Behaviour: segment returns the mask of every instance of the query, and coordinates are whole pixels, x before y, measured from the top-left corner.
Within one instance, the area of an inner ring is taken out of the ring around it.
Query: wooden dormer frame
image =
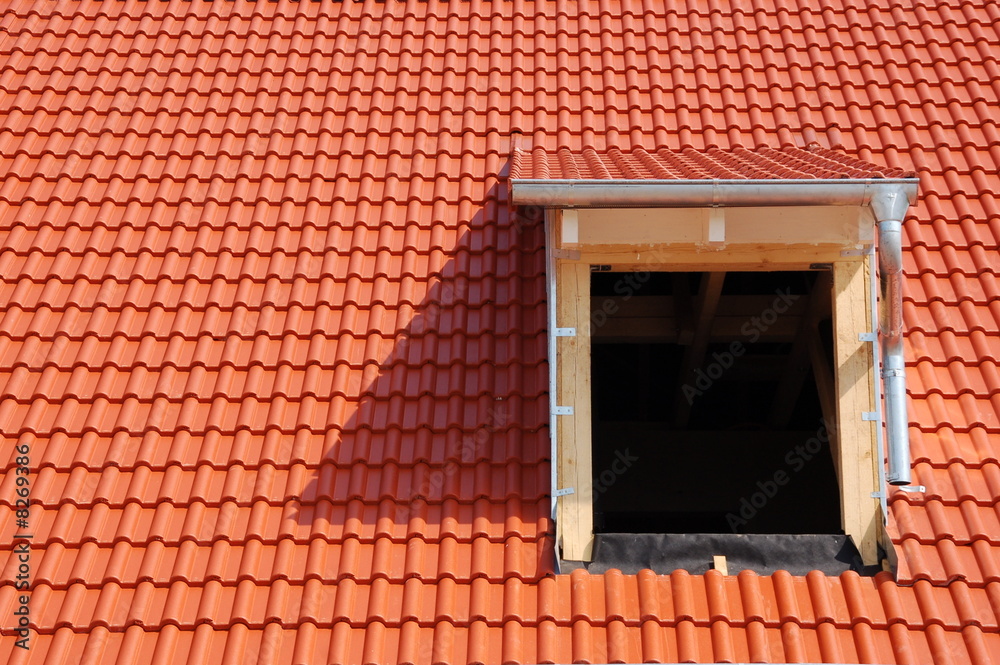
[[[841,492],[842,529],[854,541],[866,565],[878,564],[878,542],[885,542],[884,517],[880,504],[882,458],[878,453],[876,422],[863,415],[877,412],[872,344],[862,338],[873,331],[870,256],[866,250],[845,251],[842,243],[792,244],[777,242],[725,246],[712,240],[726,236],[713,226],[717,216],[708,212],[694,242],[643,243],[628,246],[600,243],[580,243],[578,219],[580,211],[549,208],[546,217],[550,298],[551,409],[554,438],[553,487],[557,533],[562,559],[585,562],[592,559],[594,537],[591,408],[591,374],[590,287],[591,265],[603,265],[614,271],[710,272],[714,271],[807,270],[816,264],[832,264],[836,418],[838,425],[831,444]],[[631,222],[633,232],[644,233],[639,217],[661,226],[649,229],[649,240],[662,232],[663,217],[676,213],[681,217],[690,216],[692,211],[605,209],[584,213],[590,216],[603,215],[612,228]],[[843,212],[802,206],[784,211],[792,215],[837,215]],[[765,238],[768,234],[769,214],[761,214],[754,223]]]

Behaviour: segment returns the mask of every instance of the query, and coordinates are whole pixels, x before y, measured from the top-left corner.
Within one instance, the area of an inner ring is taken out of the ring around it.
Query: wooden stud
[[[715,555],[713,558],[713,568],[721,573],[722,575],[727,576],[729,575],[728,566],[727,560],[725,556],[719,555]]]
[[[576,336],[557,338],[558,387],[555,406],[569,406],[573,408],[573,415],[558,416],[558,473],[561,489],[573,488],[573,493],[558,497],[558,512],[562,541],[562,558],[573,561],[590,561],[592,557],[593,539],[593,509],[592,464],[590,298],[590,264],[562,260],[556,260],[557,288],[557,326],[576,328]]]
[[[841,505],[844,532],[853,539],[866,565],[877,564],[877,544],[879,533],[879,501],[870,495],[878,489],[875,454],[875,422],[862,420],[862,413],[874,410],[875,389],[871,371],[873,359],[870,343],[859,340],[859,334],[873,330],[868,299],[870,274],[867,260],[858,260],[834,264],[834,351],[837,404],[836,439],[840,447],[836,454],[841,482]]]

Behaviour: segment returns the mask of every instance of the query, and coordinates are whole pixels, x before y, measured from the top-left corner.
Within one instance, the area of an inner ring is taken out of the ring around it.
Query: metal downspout
[[[908,198],[903,191],[889,191],[873,198],[871,205],[878,225],[878,249],[881,310],[879,328],[882,350],[883,376],[888,447],[888,466],[887,481],[892,485],[908,485],[911,481],[911,471],[906,394],[905,364],[903,346],[902,285],[902,222],[909,204]]]

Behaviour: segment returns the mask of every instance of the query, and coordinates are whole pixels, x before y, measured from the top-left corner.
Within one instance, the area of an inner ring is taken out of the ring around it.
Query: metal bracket
[[[906,493],[922,493],[926,491],[926,487],[922,485],[908,485],[904,486],[895,486],[896,489]],[[883,496],[882,492],[871,492],[871,498],[882,498]]]
[[[870,342],[874,343],[878,341],[878,336],[876,332],[863,332],[859,334],[859,341],[866,342]]]
[[[840,255],[844,257],[860,256],[864,256],[869,254],[872,250],[872,246],[867,245],[860,249],[844,250],[841,251]]]
[[[576,327],[564,327],[560,328],[558,327],[554,329],[554,333],[556,337],[576,337]]]
[[[574,494],[576,489],[571,487],[569,488],[557,489],[553,491],[552,495],[555,497],[559,497]]]
[[[552,411],[553,415],[574,415],[574,410],[572,406],[553,406]]]
[[[869,411],[867,412],[862,412],[862,421],[878,421],[878,412],[874,411]]]
[[[553,258],[569,260],[580,260],[581,256],[581,252],[578,250],[573,250],[554,248],[551,250]]]

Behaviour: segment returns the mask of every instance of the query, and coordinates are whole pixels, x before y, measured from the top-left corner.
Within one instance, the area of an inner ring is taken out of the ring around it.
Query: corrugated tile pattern
[[[703,179],[760,180],[788,179],[799,180],[856,178],[866,179],[914,177],[914,173],[898,168],[882,168],[815,144],[803,148],[795,146],[746,148],[741,145],[729,150],[716,147],[700,149],[690,147],[680,150],[661,148],[653,152],[634,146],[628,153],[615,146],[602,153],[590,146],[577,153],[564,146],[552,154],[541,146],[529,152],[517,147],[511,155],[510,179],[633,180],[699,180]]]
[[[995,111],[1000,91],[1000,9],[994,2],[742,3],[629,0],[333,2],[73,1],[8,2],[0,16],[0,465],[1,661],[15,663],[306,663],[757,662],[1000,663],[1000,290],[998,286],[1000,135]],[[559,160],[565,154],[801,154],[884,165],[883,176],[917,170],[922,198],[906,221],[906,314],[915,477],[928,491],[890,497],[901,577],[708,575],[552,575],[543,239],[538,219],[506,206],[510,137],[520,132],[526,151]],[[12,641],[15,443],[30,446],[32,470],[32,651],[17,650]]]

